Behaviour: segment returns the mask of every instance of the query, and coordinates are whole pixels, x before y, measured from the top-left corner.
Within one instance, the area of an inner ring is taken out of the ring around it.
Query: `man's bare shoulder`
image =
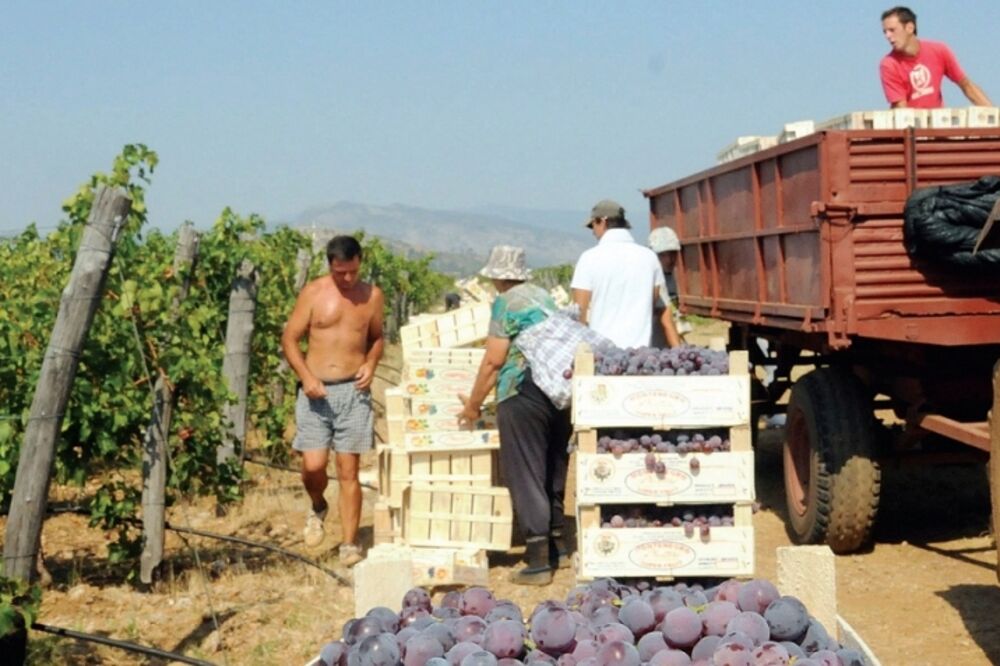
[[[327,291],[333,286],[329,276],[321,276],[306,283],[299,293],[299,300],[311,300],[315,298],[319,295]]]

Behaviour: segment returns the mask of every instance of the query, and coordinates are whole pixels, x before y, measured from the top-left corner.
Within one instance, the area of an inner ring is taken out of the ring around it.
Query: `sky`
[[[150,224],[168,231],[187,219],[204,229],[227,206],[280,223],[306,209],[342,201],[455,210],[495,205],[582,212],[602,197],[620,200],[633,220],[648,215],[641,191],[713,166],[717,152],[740,135],[777,134],[784,123],[887,107],[878,80],[878,61],[888,50],[878,18],[888,4],[857,0],[816,3],[789,0],[620,2],[558,1],[293,2],[0,1],[0,234],[17,232],[32,222],[49,229],[62,218],[60,203],[95,171],[107,170],[125,143],[145,143],[161,158],[147,193]],[[1000,1],[914,4],[921,37],[949,42],[967,74],[1000,103],[996,42]],[[961,92],[951,83],[945,84],[945,104],[965,106]]]

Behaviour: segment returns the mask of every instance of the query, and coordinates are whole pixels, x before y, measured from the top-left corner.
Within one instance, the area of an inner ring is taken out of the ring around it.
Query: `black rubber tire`
[[[783,456],[789,534],[795,542],[806,544],[827,543],[835,553],[850,553],[862,548],[869,542],[879,503],[881,473],[875,454],[877,434],[870,394],[859,380],[845,368],[825,367],[808,373],[793,385],[789,402]]]

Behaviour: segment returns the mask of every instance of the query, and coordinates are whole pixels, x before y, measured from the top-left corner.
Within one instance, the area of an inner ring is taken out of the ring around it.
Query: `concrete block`
[[[777,548],[777,586],[781,594],[793,596],[799,599],[816,619],[833,635],[837,629],[837,608],[835,556],[827,545],[821,546],[794,546]]]
[[[363,617],[372,607],[383,606],[393,609],[398,609],[406,592],[413,587],[412,555],[409,548],[390,544],[381,544],[370,549],[365,559],[353,567],[355,609],[355,617]]]

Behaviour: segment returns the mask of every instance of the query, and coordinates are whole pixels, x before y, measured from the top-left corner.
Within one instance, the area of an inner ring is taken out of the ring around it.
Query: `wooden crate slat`
[[[387,447],[379,452],[379,485],[382,499],[394,507],[402,506],[403,490],[411,484],[428,485],[491,487],[494,483],[494,461],[497,449],[473,449],[456,451],[440,450],[409,451]]]
[[[499,433],[495,430],[460,430],[458,431],[442,431],[423,433],[405,433],[404,438],[404,450],[411,451],[448,450],[483,449],[494,449],[499,448]]]
[[[451,547],[474,547],[495,550],[507,550],[510,546],[512,515],[509,492],[506,488],[477,488],[465,486],[438,487],[434,486],[414,485],[408,489],[404,500],[403,513],[406,542],[412,545]],[[454,535],[463,536],[469,534],[468,540],[455,541]]]
[[[456,479],[463,478],[470,478],[472,475],[472,461],[470,455],[461,455],[448,453],[448,473],[451,477]]]
[[[436,489],[431,491],[431,512],[429,516],[431,525],[430,534],[431,541],[440,543],[451,542],[450,533],[454,513],[452,509],[452,494]]]
[[[463,516],[471,515],[474,513],[473,500],[473,496],[462,493],[452,495],[452,513],[453,517],[450,536],[451,540],[461,542],[471,542],[475,541],[472,532],[472,523],[467,520],[463,520]]]
[[[503,521],[494,523],[492,539],[498,545],[498,549],[508,550],[512,541],[513,533],[513,511],[512,502],[509,492],[504,492],[494,496],[493,509],[494,515],[504,517]]]
[[[412,350],[407,358],[407,362],[414,366],[430,366],[439,365],[457,367],[471,367],[476,368],[480,365],[485,352],[483,349],[469,349],[441,347],[437,348],[428,347]]]
[[[395,387],[386,389],[384,398],[385,402],[385,413],[387,418],[400,418],[404,417],[410,413],[409,400],[409,396],[401,389]]]
[[[666,470],[662,475],[647,471],[645,461],[647,453],[630,453],[619,455],[578,452],[577,457],[576,494],[578,504],[632,504],[648,502],[685,504],[730,503],[755,500],[753,451],[738,452],[692,453],[656,453],[657,460],[665,464]],[[692,460],[699,463],[697,467],[692,467]]]
[[[492,540],[492,531],[490,523],[486,521],[479,521],[469,524],[469,531],[471,540],[477,542]],[[492,516],[493,504],[493,497],[489,496],[478,496],[472,498],[472,511],[471,515],[480,516],[487,515]]]
[[[404,540],[408,543],[417,543],[422,540],[426,543],[430,540],[431,523],[429,517],[431,510],[431,494],[427,492],[413,492],[413,487],[409,487],[404,491],[403,500],[403,509],[406,514],[403,524],[403,530]]]

